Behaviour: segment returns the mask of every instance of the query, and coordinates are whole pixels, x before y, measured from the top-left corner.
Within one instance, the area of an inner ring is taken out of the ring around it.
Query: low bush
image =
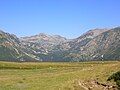
[[[109,77],[108,77],[107,81],[115,80],[113,81],[116,82],[116,86],[117,85],[119,89],[120,87],[120,71],[119,71],[115,73],[114,73]]]

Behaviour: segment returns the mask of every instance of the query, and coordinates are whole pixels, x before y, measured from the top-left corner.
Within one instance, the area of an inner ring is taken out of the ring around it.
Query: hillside
[[[68,56],[69,58],[69,55],[72,56],[73,59],[76,58],[76,60],[118,60],[120,59],[119,55],[120,57],[120,52],[119,54],[120,48],[120,27],[116,28],[114,28],[99,34],[96,36],[92,38],[88,38],[87,36],[87,38],[82,40],[82,41],[78,43],[76,42],[80,40],[82,39],[78,39],[78,40],[74,42],[75,46],[74,44],[72,48],[70,48],[70,52],[71,51]],[[75,43],[77,43],[76,45]]]
[[[120,27],[115,27],[117,28],[107,29],[96,29],[90,30],[79,37],[74,39],[68,39],[58,35],[48,35],[43,33],[39,33],[41,34],[31,36],[18,38],[14,35],[0,31],[0,60],[15,61],[80,61],[99,60],[120,60]]]
[[[67,39],[58,35],[53,35],[53,36],[42,33],[40,33],[40,34],[28,37],[21,37],[20,40],[24,46],[31,48],[33,51],[34,49],[34,53],[37,54],[41,53],[42,54],[46,54],[52,50],[55,46],[65,42],[67,41]]]
[[[28,53],[24,51],[28,51],[21,43],[19,40],[20,39],[15,36],[15,35],[3,32],[4,31],[0,31],[0,60],[11,61],[33,61],[37,59],[33,58],[35,57],[33,54],[34,57],[32,57],[32,55],[28,54],[30,53]]]
[[[43,54],[36,54],[39,56],[44,60],[42,61],[48,61],[46,60],[53,61],[81,61],[98,60],[118,60],[120,59],[119,55],[120,56],[119,52],[120,48],[120,38],[119,40],[120,34],[120,29],[118,26],[117,28],[109,29],[94,29],[87,32],[79,37],[75,39],[73,39],[64,43],[62,43],[54,47],[51,52],[45,55]]]

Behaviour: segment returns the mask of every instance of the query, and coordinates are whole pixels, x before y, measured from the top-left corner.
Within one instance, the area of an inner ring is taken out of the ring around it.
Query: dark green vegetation
[[[0,62],[0,90],[86,90],[89,88],[93,88],[90,90],[104,90],[105,88],[104,86],[98,85],[97,86],[96,81],[103,84],[114,85],[115,85],[114,81],[108,82],[107,83],[107,78],[113,73],[119,70],[120,70],[120,62],[116,61],[112,62],[83,62],[79,63],[71,62],[73,63],[61,62],[57,63],[49,62],[44,63],[44,62],[35,63],[31,62],[18,63],[12,62]],[[113,90],[112,88],[108,90]]]
[[[120,71],[119,71],[113,74],[107,79],[108,81],[113,80],[114,80],[114,83],[115,81],[117,85],[120,90]]]

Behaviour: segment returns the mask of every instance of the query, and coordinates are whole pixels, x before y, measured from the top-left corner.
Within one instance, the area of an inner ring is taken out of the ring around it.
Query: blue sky
[[[120,0],[0,0],[0,29],[1,29],[7,32],[15,34],[19,37],[23,36],[27,36],[34,35],[40,33],[44,33],[53,35],[57,34],[68,38],[75,38],[79,36],[84,33],[90,29],[99,28],[103,28],[120,26]]]

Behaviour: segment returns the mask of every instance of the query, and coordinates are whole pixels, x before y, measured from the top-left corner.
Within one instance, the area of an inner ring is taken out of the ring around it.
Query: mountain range
[[[49,35],[42,33],[38,33],[40,34],[26,37],[21,37],[19,38],[15,35],[4,32],[1,29],[0,32],[0,60],[9,61],[65,61],[63,62],[72,61],[84,61],[103,60],[120,60],[120,27],[115,27],[117,28],[105,29],[94,29],[90,30],[79,37],[74,39],[68,39],[59,35]]]

